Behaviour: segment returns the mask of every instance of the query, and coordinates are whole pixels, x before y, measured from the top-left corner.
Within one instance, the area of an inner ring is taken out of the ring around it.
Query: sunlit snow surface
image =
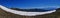
[[[29,12],[19,11],[10,9],[5,7],[1,5],[0,4],[0,8],[8,12],[20,15],[29,16],[31,16],[42,15],[50,13],[57,11],[55,10],[43,12]]]

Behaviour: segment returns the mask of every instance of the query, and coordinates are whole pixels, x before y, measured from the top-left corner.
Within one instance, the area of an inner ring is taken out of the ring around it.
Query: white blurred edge
[[[43,12],[29,12],[19,11],[10,9],[1,5],[0,4],[0,8],[8,12],[20,15],[27,16],[31,16],[42,15],[52,13],[56,11],[56,10],[49,11]]]

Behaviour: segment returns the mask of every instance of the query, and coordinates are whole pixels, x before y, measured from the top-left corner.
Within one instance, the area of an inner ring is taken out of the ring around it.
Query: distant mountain
[[[60,8],[57,8],[59,9],[55,9],[58,11],[60,11]]]
[[[22,11],[33,12],[41,12],[50,11],[50,10],[38,9],[37,8],[33,9],[24,9],[14,8],[10,8],[15,10]]]
[[[59,8],[55,10],[60,10],[60,8]]]

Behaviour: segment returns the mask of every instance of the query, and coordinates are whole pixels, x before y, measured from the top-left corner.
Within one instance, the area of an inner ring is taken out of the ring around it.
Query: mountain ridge
[[[52,10],[50,10],[38,9],[37,8],[33,9],[22,9],[16,8],[12,8],[10,9],[21,11],[25,11],[30,12],[28,11],[33,12],[41,12],[50,11]]]

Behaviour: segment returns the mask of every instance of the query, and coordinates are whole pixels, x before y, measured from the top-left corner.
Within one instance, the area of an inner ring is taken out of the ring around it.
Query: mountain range
[[[33,9],[22,9],[16,8],[12,8],[10,9],[21,11],[33,12],[41,12],[50,11],[52,10],[50,10],[38,9],[37,8]]]

